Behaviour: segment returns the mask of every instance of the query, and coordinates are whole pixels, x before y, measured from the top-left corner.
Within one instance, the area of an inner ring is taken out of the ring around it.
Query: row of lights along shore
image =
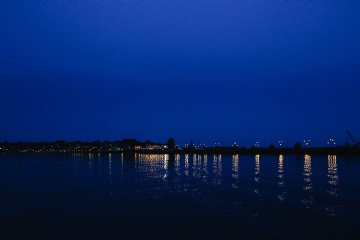
[[[327,146],[330,147],[334,147],[336,146],[336,142],[335,142],[334,138],[329,138],[327,142]],[[303,139],[304,145],[307,148],[311,147],[310,146],[310,139],[304,140]],[[203,144],[199,144],[198,146],[194,145],[192,146],[196,148],[207,147],[205,143]],[[279,140],[278,142],[279,148],[282,148],[283,146],[283,140]],[[213,146],[214,147],[221,147],[221,146],[220,142],[215,142]],[[238,144],[235,142],[233,142],[232,147],[238,147]],[[259,141],[256,141],[254,146],[257,147],[259,147]],[[189,144],[185,144],[185,148],[191,147],[190,146]]]

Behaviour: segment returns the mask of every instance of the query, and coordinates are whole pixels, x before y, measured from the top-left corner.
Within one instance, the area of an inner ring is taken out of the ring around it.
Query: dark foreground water
[[[360,239],[360,158],[336,156],[281,156],[258,155],[254,156],[224,155],[125,155],[121,154],[35,155],[0,155],[0,195],[1,207],[0,217],[1,239],[206,239]]]

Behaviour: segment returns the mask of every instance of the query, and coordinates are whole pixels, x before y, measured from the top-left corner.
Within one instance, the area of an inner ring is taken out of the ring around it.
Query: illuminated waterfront
[[[1,225],[5,232],[15,237],[34,237],[55,239],[82,238],[87,239],[110,238],[138,239],[152,236],[162,239],[241,237],[250,238],[278,237],[283,238],[358,238],[360,234],[357,228],[359,224],[360,183],[358,176],[360,169],[360,158],[331,155],[318,156],[304,155],[227,155],[213,154],[209,155],[193,154],[91,154],[50,155],[14,154],[1,156],[1,198],[2,202]]]

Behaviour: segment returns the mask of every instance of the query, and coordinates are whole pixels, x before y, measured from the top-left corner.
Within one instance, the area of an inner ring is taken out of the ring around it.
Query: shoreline
[[[80,153],[87,154],[153,154],[216,154],[233,155],[237,154],[242,155],[303,155],[333,155],[356,156],[360,156],[360,148],[304,148],[300,149],[286,148],[273,148],[275,149],[263,148],[248,149],[238,148],[208,148],[204,149],[175,149],[153,150],[131,150],[109,151],[66,151],[64,152],[60,151],[40,152],[18,152],[2,153],[5,154],[27,154],[31,153],[50,154],[69,154],[73,153],[76,154]]]

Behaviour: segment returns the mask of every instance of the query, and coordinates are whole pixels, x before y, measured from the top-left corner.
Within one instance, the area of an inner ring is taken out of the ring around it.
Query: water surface
[[[308,238],[313,239],[358,239],[360,222],[360,182],[358,178],[360,169],[360,158],[330,155],[326,156],[292,156],[256,155],[252,156],[230,155],[187,155],[115,154],[11,155],[0,156],[1,233],[12,238],[73,239],[139,239],[153,237],[164,239],[193,239],[197,238],[208,239],[228,238],[261,239],[267,238],[294,239]]]

